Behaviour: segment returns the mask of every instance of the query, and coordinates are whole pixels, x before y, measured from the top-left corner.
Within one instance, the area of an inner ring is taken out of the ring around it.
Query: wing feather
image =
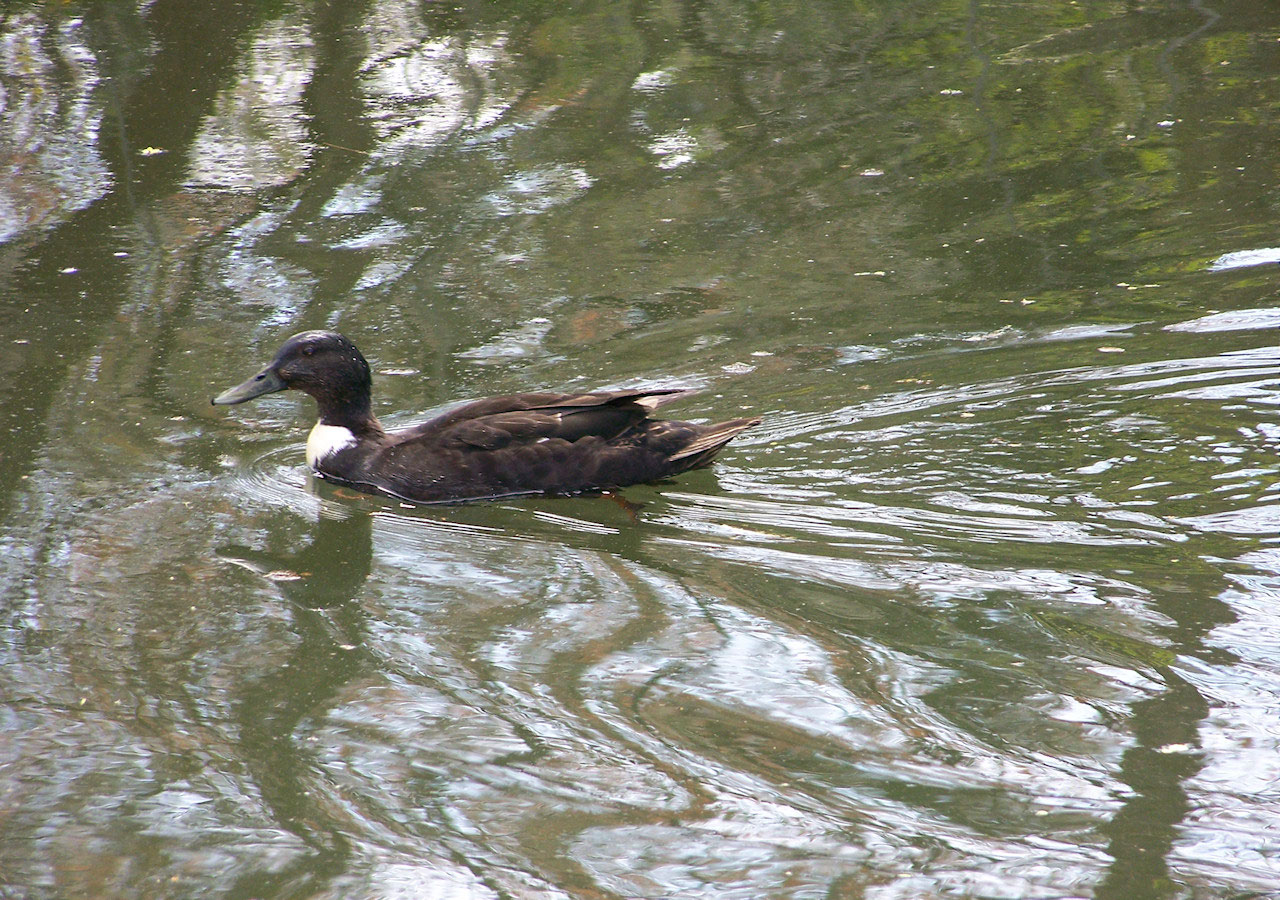
[[[589,436],[612,440],[644,420],[650,412],[690,392],[682,389],[652,389],[574,394],[548,393],[517,394],[467,403],[426,423],[401,433],[397,442],[430,441],[449,446],[468,447],[491,451],[515,445],[533,443],[546,439],[557,439],[573,442]]]

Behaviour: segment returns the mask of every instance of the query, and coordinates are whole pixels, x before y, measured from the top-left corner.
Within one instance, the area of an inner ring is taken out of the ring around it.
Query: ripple
[[[529,841],[553,841],[594,886],[624,896],[756,896],[761,880],[817,896],[850,871],[921,872],[886,893],[1072,894],[1110,864],[1098,834],[1131,806],[1126,754],[1141,751],[1161,773],[1197,764],[1211,745],[1217,758],[1184,785],[1210,815],[1190,814],[1179,859],[1205,874],[1211,852],[1240,861],[1239,884],[1261,880],[1265,865],[1243,838],[1267,819],[1264,801],[1232,787],[1267,708],[1246,697],[1255,680],[1239,666],[1209,662],[1239,645],[1261,673],[1269,650],[1228,625],[1205,644],[1186,636],[1185,599],[1221,597],[1252,628],[1264,614],[1269,560],[1238,555],[1234,593],[1207,558],[1276,527],[1264,494],[1277,469],[1271,408],[1235,396],[1268,377],[1265,348],[1022,371],[1015,346],[968,354],[944,381],[886,379],[883,394],[772,414],[710,471],[627,491],[633,510],[592,498],[544,498],[426,509],[341,491],[306,476],[297,444],[274,449],[233,474],[236,494],[310,516],[331,508],[366,516],[372,558],[367,585],[347,592],[368,624],[356,648],[374,662],[306,732],[319,753],[311,794],[357,823],[375,858],[394,858],[426,832],[445,834],[453,858],[503,873],[485,884],[519,896],[541,877],[527,870]],[[1228,703],[1204,720],[1167,702],[1185,684]],[[469,890],[465,873],[443,860],[441,889]],[[413,883],[413,869],[388,871],[388,883]],[[894,374],[906,362],[892,358],[866,361]]]
[[[1209,264],[1209,271],[1223,271],[1240,268],[1269,264],[1280,263],[1280,248],[1271,247],[1229,252],[1218,257]]]
[[[314,490],[313,479],[308,468],[297,463],[305,454],[305,445],[291,444],[270,450],[233,469],[230,476],[229,489],[247,498],[290,509],[313,519],[320,511],[321,504]]]

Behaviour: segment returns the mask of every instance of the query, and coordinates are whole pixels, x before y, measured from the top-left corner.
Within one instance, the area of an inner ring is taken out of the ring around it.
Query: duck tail
[[[648,412],[652,412],[661,407],[681,400],[698,392],[690,389],[675,388],[677,389],[654,389],[635,393],[622,398],[640,406]]]
[[[760,424],[761,418],[753,418],[736,419],[711,425],[700,430],[690,442],[669,457],[671,462],[680,464],[679,472],[708,465],[714,457],[728,442],[747,429]]]

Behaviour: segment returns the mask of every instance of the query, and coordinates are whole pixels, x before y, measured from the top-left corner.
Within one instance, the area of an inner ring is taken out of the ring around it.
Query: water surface
[[[1277,614],[1280,589],[1275,230],[1279,30],[1256,4],[629,4],[238,3],[102,2],[15,5],[0,15],[0,413],[7,438],[0,447],[0,882],[12,897],[864,898],[1237,898],[1280,891]],[[413,424],[459,400],[523,389],[663,385],[702,389],[675,411],[696,419],[764,416],[713,468],[610,498],[544,498],[420,509],[315,483],[302,460],[311,401],[282,393],[227,411],[207,398],[254,372],[289,333],[323,326],[349,333],[375,366],[377,413],[391,426]]]

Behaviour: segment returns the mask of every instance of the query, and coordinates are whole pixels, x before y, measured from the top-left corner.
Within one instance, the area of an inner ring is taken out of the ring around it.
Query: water
[[[0,897],[849,898],[1010,897],[1235,898],[1280,893],[1276,703],[1280,590],[1274,165],[1279,32],[1254,4],[658,4],[239,3],[219,10],[107,1],[0,12],[0,413],[7,438],[0,446]],[[373,362],[378,415],[402,427],[465,399],[516,390],[664,384],[702,390],[673,411],[692,418],[764,417],[713,468],[610,498],[536,499],[417,509],[312,481],[302,459],[310,401],[282,393],[227,411],[207,398],[254,372],[290,332],[338,326]]]

